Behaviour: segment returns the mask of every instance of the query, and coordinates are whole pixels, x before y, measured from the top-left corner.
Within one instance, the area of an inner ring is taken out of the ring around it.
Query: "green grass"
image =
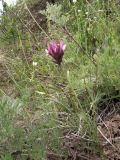
[[[6,34],[1,35],[5,38],[1,39],[1,48],[5,48],[7,43],[6,54],[6,58],[9,77],[14,85],[18,94],[15,98],[9,96],[1,90],[0,105],[0,147],[1,160],[23,159],[23,160],[28,158],[38,160],[46,159],[46,153],[50,152],[67,157],[69,151],[63,147],[64,141],[63,137],[65,133],[69,133],[69,132],[80,135],[81,137],[85,134],[93,142],[87,146],[88,148],[92,147],[93,152],[103,154],[99,142],[97,133],[96,114],[98,107],[98,105],[104,95],[111,95],[114,97],[114,91],[120,91],[120,64],[120,46],[119,44],[120,40],[119,35],[120,19],[119,15],[120,13],[119,6],[113,1],[106,2],[102,0],[88,2],[83,0],[72,5],[66,1],[61,5],[48,5],[47,11],[43,12],[47,17],[48,29],[47,33],[44,31],[39,34],[34,33],[39,41],[35,42],[34,41],[30,33],[23,34],[20,28],[21,24],[15,24],[17,20],[11,21],[9,21],[10,15],[5,15],[7,20],[4,25],[7,29]],[[44,42],[47,34],[49,39],[63,39],[65,44],[67,45],[62,64],[60,67],[56,65],[52,62],[51,58],[47,56],[45,52],[46,46]],[[11,37],[11,28],[14,26],[13,32],[17,32],[18,37],[13,41]],[[37,62],[37,66],[32,65],[33,62]],[[26,41],[20,37],[25,36]],[[35,45],[38,49],[33,49]],[[63,31],[65,26],[67,30]],[[16,153],[20,150],[20,154]],[[59,7],[59,13],[57,12]],[[118,99],[120,95],[118,94]]]

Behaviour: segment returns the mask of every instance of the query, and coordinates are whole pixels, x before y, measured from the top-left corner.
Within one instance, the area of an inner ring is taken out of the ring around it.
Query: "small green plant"
[[[62,5],[58,4],[60,5],[56,4],[53,4],[55,5],[47,3],[47,5],[46,10],[41,11],[40,13],[44,14],[47,18],[48,22],[48,23],[52,22],[59,26],[64,26],[67,22],[69,19],[69,15],[65,15],[62,11]]]

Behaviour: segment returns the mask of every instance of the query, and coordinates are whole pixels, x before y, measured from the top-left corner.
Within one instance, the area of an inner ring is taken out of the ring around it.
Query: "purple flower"
[[[48,43],[47,53],[53,58],[55,63],[59,65],[61,64],[64,53],[64,52],[66,45],[62,42],[64,41],[61,41],[58,43],[54,41],[52,43]]]

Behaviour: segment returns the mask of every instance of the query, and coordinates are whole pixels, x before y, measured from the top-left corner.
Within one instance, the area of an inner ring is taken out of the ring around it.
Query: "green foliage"
[[[3,96],[5,97],[1,97],[0,104],[0,123],[1,121],[0,130],[1,130],[0,135],[0,140],[1,142],[7,138],[9,138],[13,136],[14,134],[14,124],[16,119],[16,115],[18,115],[22,114],[22,103],[18,101],[20,100],[15,100],[9,97]]]
[[[110,95],[114,97],[115,91],[119,91],[117,97],[120,98],[120,83],[119,79],[120,75],[120,48],[119,44],[120,40],[119,35],[120,20],[119,16],[120,12],[119,8],[116,4],[116,2],[110,1],[107,3],[103,0],[96,1],[92,0],[90,2],[82,0],[71,4],[67,0],[60,4],[47,4],[46,8],[47,9],[39,12],[46,16],[47,22],[47,35],[44,29],[36,36],[37,33],[31,33],[31,32],[24,34],[21,29],[15,17],[11,19],[11,15],[7,14],[3,15],[2,19],[1,26],[6,28],[6,32],[2,34],[2,38],[9,37],[11,42],[13,38],[17,42],[17,46],[10,44],[6,54],[10,57],[9,67],[11,79],[12,79],[17,90],[19,96],[15,99],[8,96],[2,96],[0,104],[0,119],[1,123],[0,128],[0,141],[5,140],[9,138],[7,150],[12,153],[15,150],[20,150],[24,154],[36,160],[45,159],[48,151],[52,151],[59,155],[63,155],[67,158],[67,152],[63,147],[64,140],[62,138],[67,131],[83,136],[87,135],[91,142],[95,142],[90,146],[94,145],[93,150],[100,152],[100,146],[97,133],[96,114],[98,107],[98,105],[104,95]],[[58,66],[51,61],[50,57],[46,56],[45,50],[46,46],[45,42],[49,39],[59,40],[63,39],[65,44],[67,45],[63,61],[61,66]],[[19,121],[19,117],[20,117],[25,129],[18,126],[14,129],[15,124]],[[33,14],[32,18],[37,27],[41,28],[41,24],[38,24]],[[3,155],[2,159],[5,160],[10,156],[8,155],[4,156],[7,151],[2,151]],[[22,37],[27,34],[26,41],[23,41]],[[32,40],[35,35],[36,41]],[[110,8],[113,12],[108,12]],[[18,4],[23,2],[20,1]]]
[[[4,41],[8,41],[9,43],[11,42],[15,42],[18,37],[17,29],[17,25],[16,18],[12,13],[13,12],[14,14],[14,11],[11,11],[14,9],[11,7],[7,7],[7,10],[3,12],[3,16],[2,14],[1,19],[0,27],[1,33],[1,40]]]
[[[50,21],[55,23],[56,25],[63,26],[66,24],[69,19],[69,15],[65,15],[62,11],[62,5],[58,4],[60,5],[56,4],[53,4],[55,5],[47,3],[47,5],[46,10],[41,11],[40,13],[41,13],[47,17],[48,22],[50,22]]]
[[[0,160],[13,160],[13,159],[10,154],[8,154],[6,155],[1,157]]]

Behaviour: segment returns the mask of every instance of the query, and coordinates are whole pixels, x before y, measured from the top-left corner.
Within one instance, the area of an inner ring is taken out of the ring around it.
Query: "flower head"
[[[73,0],[73,3],[76,3],[77,1],[78,0]]]
[[[52,43],[48,43],[47,53],[53,58],[55,63],[59,65],[61,64],[64,53],[64,52],[66,45],[62,42],[64,41],[61,41],[58,43],[54,41]]]
[[[33,66],[37,66],[37,62],[34,62],[33,60],[32,64]]]

